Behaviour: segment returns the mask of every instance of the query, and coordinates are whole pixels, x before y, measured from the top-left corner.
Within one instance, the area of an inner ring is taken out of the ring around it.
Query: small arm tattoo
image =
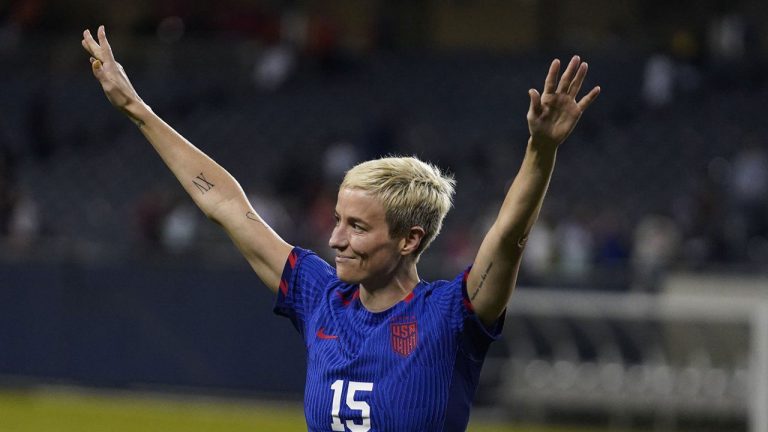
[[[246,212],[246,217],[250,220],[254,221],[260,224],[268,229],[270,228],[264,220],[259,216],[255,213],[251,211]]]
[[[482,287],[483,287],[485,281],[488,276],[491,269],[493,265],[493,262],[490,262],[487,268],[483,274],[477,288],[476,288],[471,297],[470,300],[474,300]]]
[[[194,185],[198,188],[202,194],[204,194],[212,189],[215,185],[206,179],[205,178],[202,172],[194,178],[196,179],[192,181]]]

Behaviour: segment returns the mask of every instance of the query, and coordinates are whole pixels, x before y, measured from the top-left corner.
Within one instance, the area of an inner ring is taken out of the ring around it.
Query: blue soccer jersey
[[[386,311],[376,313],[367,311],[359,299],[359,286],[345,283],[339,280],[333,267],[310,251],[294,247],[284,268],[275,306],[275,313],[288,317],[303,337],[308,355],[305,395],[305,415],[309,431],[465,431],[468,422],[470,406],[478,383],[478,378],[489,344],[500,335],[503,318],[489,331],[485,328],[474,313],[466,291],[467,270],[451,281],[420,282],[406,298]]]

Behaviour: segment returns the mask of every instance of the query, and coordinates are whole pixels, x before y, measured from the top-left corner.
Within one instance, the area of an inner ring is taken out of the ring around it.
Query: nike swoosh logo
[[[324,333],[324,328],[322,327],[316,332],[316,336],[320,339],[336,339],[339,337],[336,335],[329,335]]]

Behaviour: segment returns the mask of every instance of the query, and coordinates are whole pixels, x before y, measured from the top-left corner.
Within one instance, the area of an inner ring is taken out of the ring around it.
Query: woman
[[[435,167],[414,158],[385,158],[363,163],[348,171],[340,187],[335,210],[336,224],[328,244],[336,251],[335,270],[313,253],[287,244],[260,218],[233,177],[164,122],[140,98],[114,57],[102,25],[95,40],[87,29],[83,34],[82,46],[90,53],[92,70],[110,102],[136,124],[205,215],[223,227],[265,285],[278,294],[274,312],[289,317],[303,337],[309,354],[305,394],[305,414],[310,431],[458,431],[466,429],[471,403],[488,346],[501,332],[505,307],[513,291],[525,241],[537,217],[553,171],[557,149],[574,128],[584,110],[595,100],[601,90],[597,86],[576,102],[588,67],[575,55],[559,80],[560,61],[552,61],[542,94],[531,88],[527,118],[530,132],[525,158],[495,221],[483,240],[473,265],[450,281],[424,282],[417,273],[418,258],[439,232],[452,200],[454,181]]]

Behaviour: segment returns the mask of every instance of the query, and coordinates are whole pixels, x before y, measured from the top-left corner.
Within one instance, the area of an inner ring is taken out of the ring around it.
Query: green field
[[[221,399],[184,398],[130,393],[109,393],[54,389],[30,391],[0,391],[0,432],[134,432],[139,431],[175,432],[306,431],[301,406],[262,402]],[[572,429],[561,429],[490,424],[473,421],[468,430],[476,432],[575,432],[584,430]]]

